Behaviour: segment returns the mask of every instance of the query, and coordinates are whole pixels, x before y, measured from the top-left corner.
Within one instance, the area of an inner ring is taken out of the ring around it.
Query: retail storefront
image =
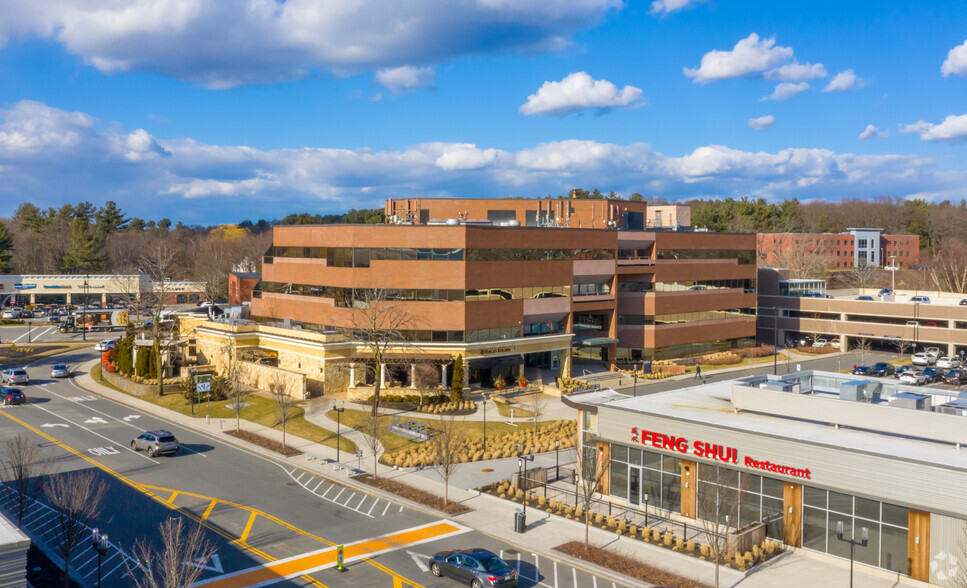
[[[615,501],[682,519],[723,520],[723,512],[729,517],[727,526],[735,530],[761,521],[768,536],[791,546],[848,559],[850,546],[836,536],[841,523],[846,537],[868,535],[867,545],[856,547],[855,562],[942,586],[954,586],[955,561],[967,536],[967,451],[967,418],[950,410],[918,410],[905,408],[896,393],[912,391],[893,380],[874,379],[857,382],[847,375],[818,372],[802,372],[781,377],[757,376],[634,398],[606,394],[570,395],[565,402],[580,410],[585,447],[593,447],[605,471],[601,489]],[[956,406],[956,397],[941,393],[925,397],[925,406]]]

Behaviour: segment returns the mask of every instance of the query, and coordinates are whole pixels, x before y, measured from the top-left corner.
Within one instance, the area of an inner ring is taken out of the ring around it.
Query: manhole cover
[[[486,473],[492,472],[495,470],[491,468],[484,468],[479,471],[484,472],[488,472]]]
[[[290,486],[295,486],[299,485],[298,483],[293,481],[294,482],[289,482],[285,485]]]

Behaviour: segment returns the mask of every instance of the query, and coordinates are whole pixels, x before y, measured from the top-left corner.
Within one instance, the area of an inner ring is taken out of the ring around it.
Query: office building
[[[797,259],[806,256],[819,257],[826,269],[843,269],[867,265],[877,267],[885,266],[908,267],[919,264],[919,235],[882,235],[882,229],[868,228],[851,228],[843,233],[765,233],[757,235],[757,253],[760,265],[770,267],[785,267],[796,263]]]

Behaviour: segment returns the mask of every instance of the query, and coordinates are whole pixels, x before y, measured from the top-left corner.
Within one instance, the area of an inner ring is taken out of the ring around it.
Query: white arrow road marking
[[[107,421],[99,417],[94,417],[92,418],[84,421],[85,423],[92,424],[105,424],[108,422]]]
[[[204,570],[208,570],[220,574],[225,573],[218,554],[214,553],[208,558],[198,558],[197,560],[190,562],[182,562],[183,565],[200,568]],[[206,563],[210,563],[210,565],[206,565]]]
[[[136,419],[140,418],[140,415],[130,415],[122,418],[123,421],[129,422]]]
[[[41,425],[41,426],[45,428],[60,427],[69,428],[69,425],[60,423],[46,423]]]
[[[407,551],[407,554],[412,558],[414,562],[419,568],[423,572],[429,572],[429,567],[428,563],[432,557],[415,552],[411,551]]]
[[[115,455],[120,453],[119,450],[111,446],[106,447],[97,447],[88,449],[89,453],[96,456]]]

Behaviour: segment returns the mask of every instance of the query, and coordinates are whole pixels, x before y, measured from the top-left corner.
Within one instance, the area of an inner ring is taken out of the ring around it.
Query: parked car
[[[927,377],[920,372],[915,370],[911,370],[903,372],[899,379],[900,383],[919,386],[927,383]]]
[[[12,385],[29,385],[29,377],[25,369],[21,368],[9,368],[0,373],[0,383]]]
[[[917,371],[915,367],[911,365],[905,365],[897,367],[894,373],[894,378],[900,378],[904,373],[912,371]]]
[[[18,388],[3,388],[0,394],[3,406],[25,404],[27,401],[25,394]]]
[[[518,577],[517,570],[510,566],[494,553],[484,549],[468,549],[459,551],[445,551],[435,554],[430,561],[430,571],[437,577],[448,576],[462,583],[477,588],[489,587],[512,588],[518,586]]]
[[[827,340],[823,339],[819,339],[814,342],[813,341],[812,347],[823,348],[821,347],[826,347],[830,346],[830,342]]]
[[[942,379],[945,372],[944,370],[933,367],[928,367],[923,369],[922,373],[927,379],[929,383],[940,382]]]
[[[936,367],[940,368],[949,369],[959,368],[961,364],[960,360],[955,357],[949,357],[945,356],[938,359],[936,363]]]
[[[927,354],[932,356],[935,360],[939,359],[942,355],[941,351],[939,347],[928,347],[923,351]]]
[[[107,351],[115,348],[117,344],[115,340],[103,340],[96,343],[94,349],[97,351]]]
[[[936,363],[936,357],[930,354],[923,352],[919,352],[912,355],[912,364],[923,366],[932,365]]]
[[[53,313],[48,316],[48,323],[54,324],[58,324],[61,320],[61,316],[59,314]]]
[[[13,309],[9,309],[4,311],[0,314],[0,318],[9,319],[20,319],[20,314],[19,310]]]
[[[866,295],[856,296],[856,300],[863,301],[875,301],[875,299],[871,296]]]
[[[959,305],[963,306],[967,306],[967,298],[960,300]]]
[[[54,364],[51,369],[51,378],[66,378],[70,376],[70,369],[68,365],[64,364]]]
[[[921,296],[912,296],[908,302],[924,304],[930,304],[930,298],[926,296]]]
[[[870,373],[871,368],[868,366],[856,366],[850,373],[854,375],[874,375]]]
[[[884,296],[893,294],[893,290],[890,288],[883,288],[878,292],[878,296]]]
[[[813,344],[813,340],[812,336],[808,335],[803,335],[794,340],[795,344],[799,346],[810,346]]]
[[[880,362],[873,365],[868,374],[872,376],[883,377],[892,376],[895,371],[895,367],[891,363]]]
[[[141,450],[146,450],[149,457],[153,457],[163,454],[175,454],[178,452],[179,444],[173,434],[168,431],[162,430],[156,431],[148,431],[133,439],[131,443],[131,448],[136,451]]]
[[[943,381],[946,384],[959,386],[967,382],[967,371],[960,369],[952,369],[944,374]]]
[[[839,339],[835,339],[830,342],[830,346],[835,349],[839,349],[841,348],[841,344]]]

